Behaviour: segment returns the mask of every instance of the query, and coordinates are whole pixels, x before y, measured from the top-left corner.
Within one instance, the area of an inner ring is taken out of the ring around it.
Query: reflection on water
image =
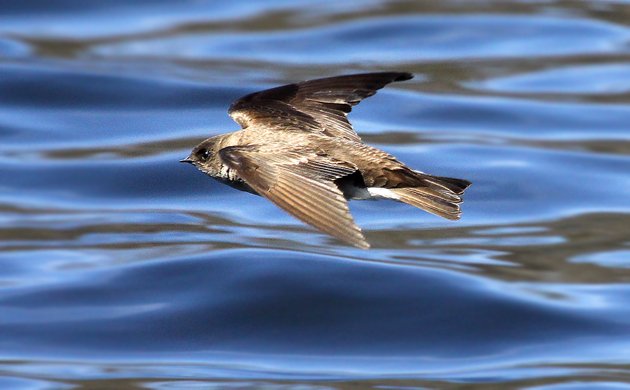
[[[630,228],[630,54],[629,3],[621,1],[379,1],[324,3],[310,1],[234,2],[180,1],[63,1],[46,3],[18,2],[2,5],[0,35],[0,387],[21,389],[78,388],[446,388],[619,388],[630,382]],[[453,224],[393,202],[352,202],[352,211],[374,249],[365,252],[347,247],[287,216],[264,199],[231,190],[176,162],[204,137],[237,129],[225,112],[230,102],[245,93],[277,84],[327,75],[384,69],[413,71],[417,78],[384,90],[355,109],[351,118],[365,140],[395,154],[411,166],[440,175],[464,177],[476,183],[467,194],[463,219]]]

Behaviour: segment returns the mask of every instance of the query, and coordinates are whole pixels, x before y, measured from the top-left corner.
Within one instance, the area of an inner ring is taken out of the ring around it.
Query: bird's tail
[[[472,183],[462,179],[435,176],[424,174],[420,174],[423,179],[423,186],[413,187],[389,188],[396,195],[398,200],[444,218],[452,220],[458,220],[461,216],[460,204],[462,203],[462,196],[464,192]]]

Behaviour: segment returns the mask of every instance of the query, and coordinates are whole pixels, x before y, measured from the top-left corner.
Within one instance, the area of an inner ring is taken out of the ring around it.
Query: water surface
[[[202,1],[66,1],[46,2],[25,1],[4,4],[0,12],[0,387],[16,389],[85,388],[268,388],[272,389],[445,388],[617,389],[630,387],[630,3],[622,1],[375,1],[349,2],[287,1],[217,3]],[[374,249],[353,249],[298,222],[265,200],[218,184],[178,161],[201,139],[238,128],[225,113],[231,101],[248,92],[294,81],[337,74],[400,69],[416,73],[416,79],[388,87],[356,108],[350,117],[363,138],[419,170],[472,180],[461,221],[449,222],[394,202],[352,202],[350,208]]]

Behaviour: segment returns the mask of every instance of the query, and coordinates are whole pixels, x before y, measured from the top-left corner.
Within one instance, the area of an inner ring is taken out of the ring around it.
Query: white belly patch
[[[346,184],[341,188],[343,192],[347,199],[365,200],[372,199],[389,199],[398,200],[400,199],[398,195],[389,189],[376,187],[364,188],[366,187],[357,187],[351,184]]]
[[[385,188],[373,187],[369,187],[371,188],[367,188],[368,193],[374,198],[381,198],[399,200],[400,198],[397,194],[390,190]]]

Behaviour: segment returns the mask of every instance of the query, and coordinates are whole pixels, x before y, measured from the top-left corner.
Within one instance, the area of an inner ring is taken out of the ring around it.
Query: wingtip
[[[367,250],[371,249],[371,245],[367,242],[361,242],[363,243],[359,243],[355,244],[355,248],[356,247],[363,250]]]
[[[360,231],[359,232],[359,236],[352,240],[347,242],[349,243],[355,247],[360,249],[367,250],[371,248],[371,246]]]
[[[360,249],[366,250],[371,249],[371,246],[363,234],[360,228],[352,221],[354,230],[351,234],[345,233],[340,234],[332,232],[324,232],[346,244],[354,247]]]
[[[399,72],[396,74],[398,74],[394,81],[404,81],[412,79],[414,76],[415,75],[409,72]]]

